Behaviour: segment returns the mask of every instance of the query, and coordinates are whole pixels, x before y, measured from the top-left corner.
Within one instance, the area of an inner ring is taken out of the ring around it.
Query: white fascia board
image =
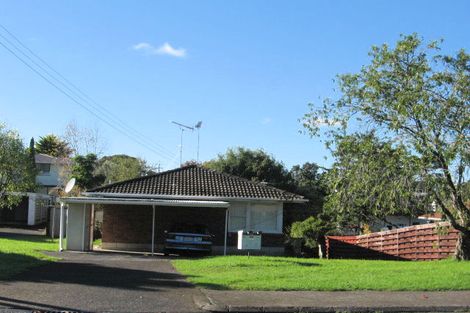
[[[276,202],[304,203],[310,201],[306,199],[295,199],[291,200],[287,199],[283,200],[279,199],[259,198],[250,198],[246,197],[242,198],[236,197],[228,197],[206,196],[200,196],[166,195],[159,195],[139,194],[117,193],[88,192],[84,192],[83,195],[91,197],[104,197],[127,198],[137,198],[144,199],[142,198],[159,199],[169,199],[190,200],[194,200],[221,201],[260,201],[267,202],[265,201]]]
[[[18,196],[22,196],[35,197],[41,199],[48,199],[52,198],[52,196],[45,194],[30,192],[5,192],[5,194],[9,195]]]
[[[160,199],[131,199],[96,197],[64,197],[59,199],[59,201],[65,203],[69,204],[73,203],[92,204],[113,204],[136,205],[147,205],[165,206],[188,207],[208,207],[229,208],[229,202],[217,201],[200,201],[182,200]]]

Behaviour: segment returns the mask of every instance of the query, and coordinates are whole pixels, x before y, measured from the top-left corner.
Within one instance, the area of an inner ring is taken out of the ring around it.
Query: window
[[[240,230],[261,231],[267,233],[282,233],[283,217],[283,213],[282,204],[261,204],[239,203],[233,203],[229,210],[229,232],[235,232]]]
[[[256,205],[251,207],[251,221],[250,230],[257,231],[268,232],[272,233],[273,232],[277,232],[278,220],[278,208],[275,206],[260,205]],[[282,215],[282,209],[281,212]]]
[[[247,211],[246,207],[242,206],[234,206],[229,209],[229,231],[235,232],[239,230],[246,229],[246,216],[247,218],[246,211]]]
[[[38,163],[37,166],[38,172],[39,170],[39,175],[42,175],[46,174],[46,175],[50,173],[50,166],[52,165],[45,163]]]

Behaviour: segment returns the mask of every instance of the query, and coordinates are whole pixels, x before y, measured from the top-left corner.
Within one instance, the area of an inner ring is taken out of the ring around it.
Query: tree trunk
[[[458,260],[470,260],[470,233],[468,232],[459,232],[459,235],[458,240],[456,245],[455,258]]]

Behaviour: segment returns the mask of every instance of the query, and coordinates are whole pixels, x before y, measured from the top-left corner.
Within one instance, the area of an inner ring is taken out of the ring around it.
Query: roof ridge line
[[[265,188],[268,188],[276,190],[284,194],[287,193],[297,196],[300,196],[304,198],[304,196],[299,194],[294,193],[289,191],[278,188],[271,185],[267,185],[270,183],[268,182],[265,183],[267,184],[263,184],[263,182],[254,181],[246,178],[227,173],[208,168],[200,166],[203,168],[207,170],[212,171],[219,174],[239,180],[245,181],[252,184]]]
[[[174,172],[180,171],[187,168],[192,167],[194,166],[192,165],[189,166],[181,167],[161,172],[156,173],[154,174],[137,177],[112,183],[103,185],[87,190],[87,192],[92,192],[96,189],[98,189],[108,187],[112,187],[120,184],[127,183],[144,179],[148,179],[148,178],[160,176],[164,174],[168,174]]]

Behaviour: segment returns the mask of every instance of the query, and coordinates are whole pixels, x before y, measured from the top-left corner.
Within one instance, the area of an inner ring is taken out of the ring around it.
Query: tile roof
[[[254,182],[246,179],[193,165],[193,166],[184,167],[156,174],[115,183],[95,188],[87,191],[96,195],[103,194],[111,194],[154,195],[161,197],[168,196],[196,197],[239,198],[292,201],[303,201],[304,197],[300,195],[295,194],[261,183]]]

